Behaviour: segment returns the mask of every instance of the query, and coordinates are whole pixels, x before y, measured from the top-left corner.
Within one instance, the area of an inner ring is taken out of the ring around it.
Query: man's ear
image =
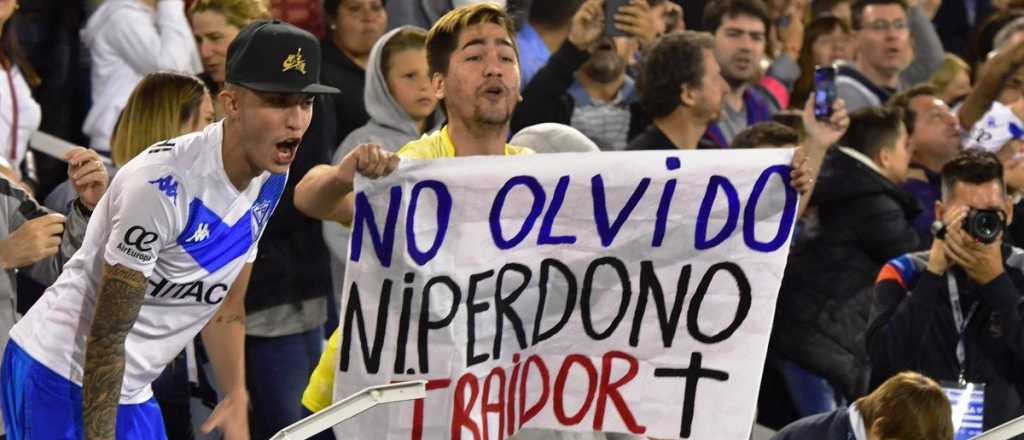
[[[879,417],[873,421],[870,427],[866,427],[868,431],[868,440],[882,440],[882,432],[884,428],[887,421],[885,417]]]
[[[233,87],[226,87],[218,93],[218,99],[225,115],[226,116],[237,114],[239,107],[239,100],[238,91]]]
[[[871,159],[875,160],[883,171],[888,170],[892,160],[891,155],[891,151],[889,147],[884,147],[879,150],[877,157]]]
[[[698,93],[697,88],[689,85],[683,85],[680,90],[680,100],[683,105],[689,107],[693,107],[697,105],[698,99]]]
[[[439,100],[439,101],[444,99],[446,94],[446,79],[444,75],[439,72],[435,72],[431,78],[431,82],[434,92],[435,98]]]

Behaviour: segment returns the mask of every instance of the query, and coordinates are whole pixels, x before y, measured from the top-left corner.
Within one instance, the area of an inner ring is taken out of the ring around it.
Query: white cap
[[[515,134],[509,142],[512,145],[527,147],[538,153],[594,152],[600,151],[597,145],[578,130],[570,126],[556,123],[542,123],[524,128]]]
[[[994,102],[988,112],[979,120],[975,124],[966,143],[966,149],[981,149],[988,152],[997,153],[1010,141],[1024,137],[1024,122],[1007,106],[998,102]]]

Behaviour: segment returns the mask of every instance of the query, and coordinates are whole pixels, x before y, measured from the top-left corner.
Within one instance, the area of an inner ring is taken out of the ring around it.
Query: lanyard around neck
[[[963,315],[958,287],[954,276],[950,270],[947,274],[948,289],[954,322],[958,333],[958,340],[956,350],[956,355],[960,369],[961,382],[966,368],[965,336],[966,328],[977,310],[979,303],[973,304],[966,317]]]

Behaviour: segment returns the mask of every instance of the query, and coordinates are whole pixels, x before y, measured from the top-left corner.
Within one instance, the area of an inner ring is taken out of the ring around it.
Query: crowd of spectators
[[[337,350],[337,315],[351,215],[350,188],[333,186],[332,173],[371,173],[364,162],[410,158],[678,149],[795,148],[793,184],[802,194],[798,225],[783,278],[760,394],[758,422],[781,431],[779,439],[820,439],[844,431],[861,438],[951,438],[948,406],[939,383],[985,383],[984,427],[988,429],[1024,414],[1024,205],[1024,2],[979,0],[632,0],[613,12],[600,0],[509,0],[481,13],[490,31],[507,33],[508,45],[480,55],[455,46],[460,31],[436,28],[449,12],[480,0],[99,0],[75,2],[0,0],[0,141],[0,266],[0,341],[80,244],[91,212],[111,176],[145,148],[166,139],[203,129],[226,115],[218,94],[230,86],[228,48],[240,31],[255,20],[288,20],[320,37],[321,82],[341,92],[318,97],[278,205],[262,237],[246,296],[246,360],[252,439],[263,439],[329,403]],[[154,385],[171,440],[200,437],[188,408],[193,398],[217,401],[202,369],[207,356],[199,338],[171,363]],[[815,69],[834,65],[836,97],[831,118],[814,118]],[[84,146],[57,160],[33,150],[31,136],[39,130]],[[963,222],[980,210],[992,213],[1004,222],[993,241],[979,241]],[[489,112],[459,98],[479,91],[504,107]],[[897,423],[917,417],[925,431]]]

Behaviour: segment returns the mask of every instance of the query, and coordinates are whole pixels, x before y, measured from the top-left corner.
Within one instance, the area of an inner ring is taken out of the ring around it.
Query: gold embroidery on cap
[[[301,53],[301,48],[299,48],[295,54],[289,54],[282,64],[283,67],[282,72],[286,72],[290,70],[298,70],[302,75],[306,75],[306,64],[304,59]]]

